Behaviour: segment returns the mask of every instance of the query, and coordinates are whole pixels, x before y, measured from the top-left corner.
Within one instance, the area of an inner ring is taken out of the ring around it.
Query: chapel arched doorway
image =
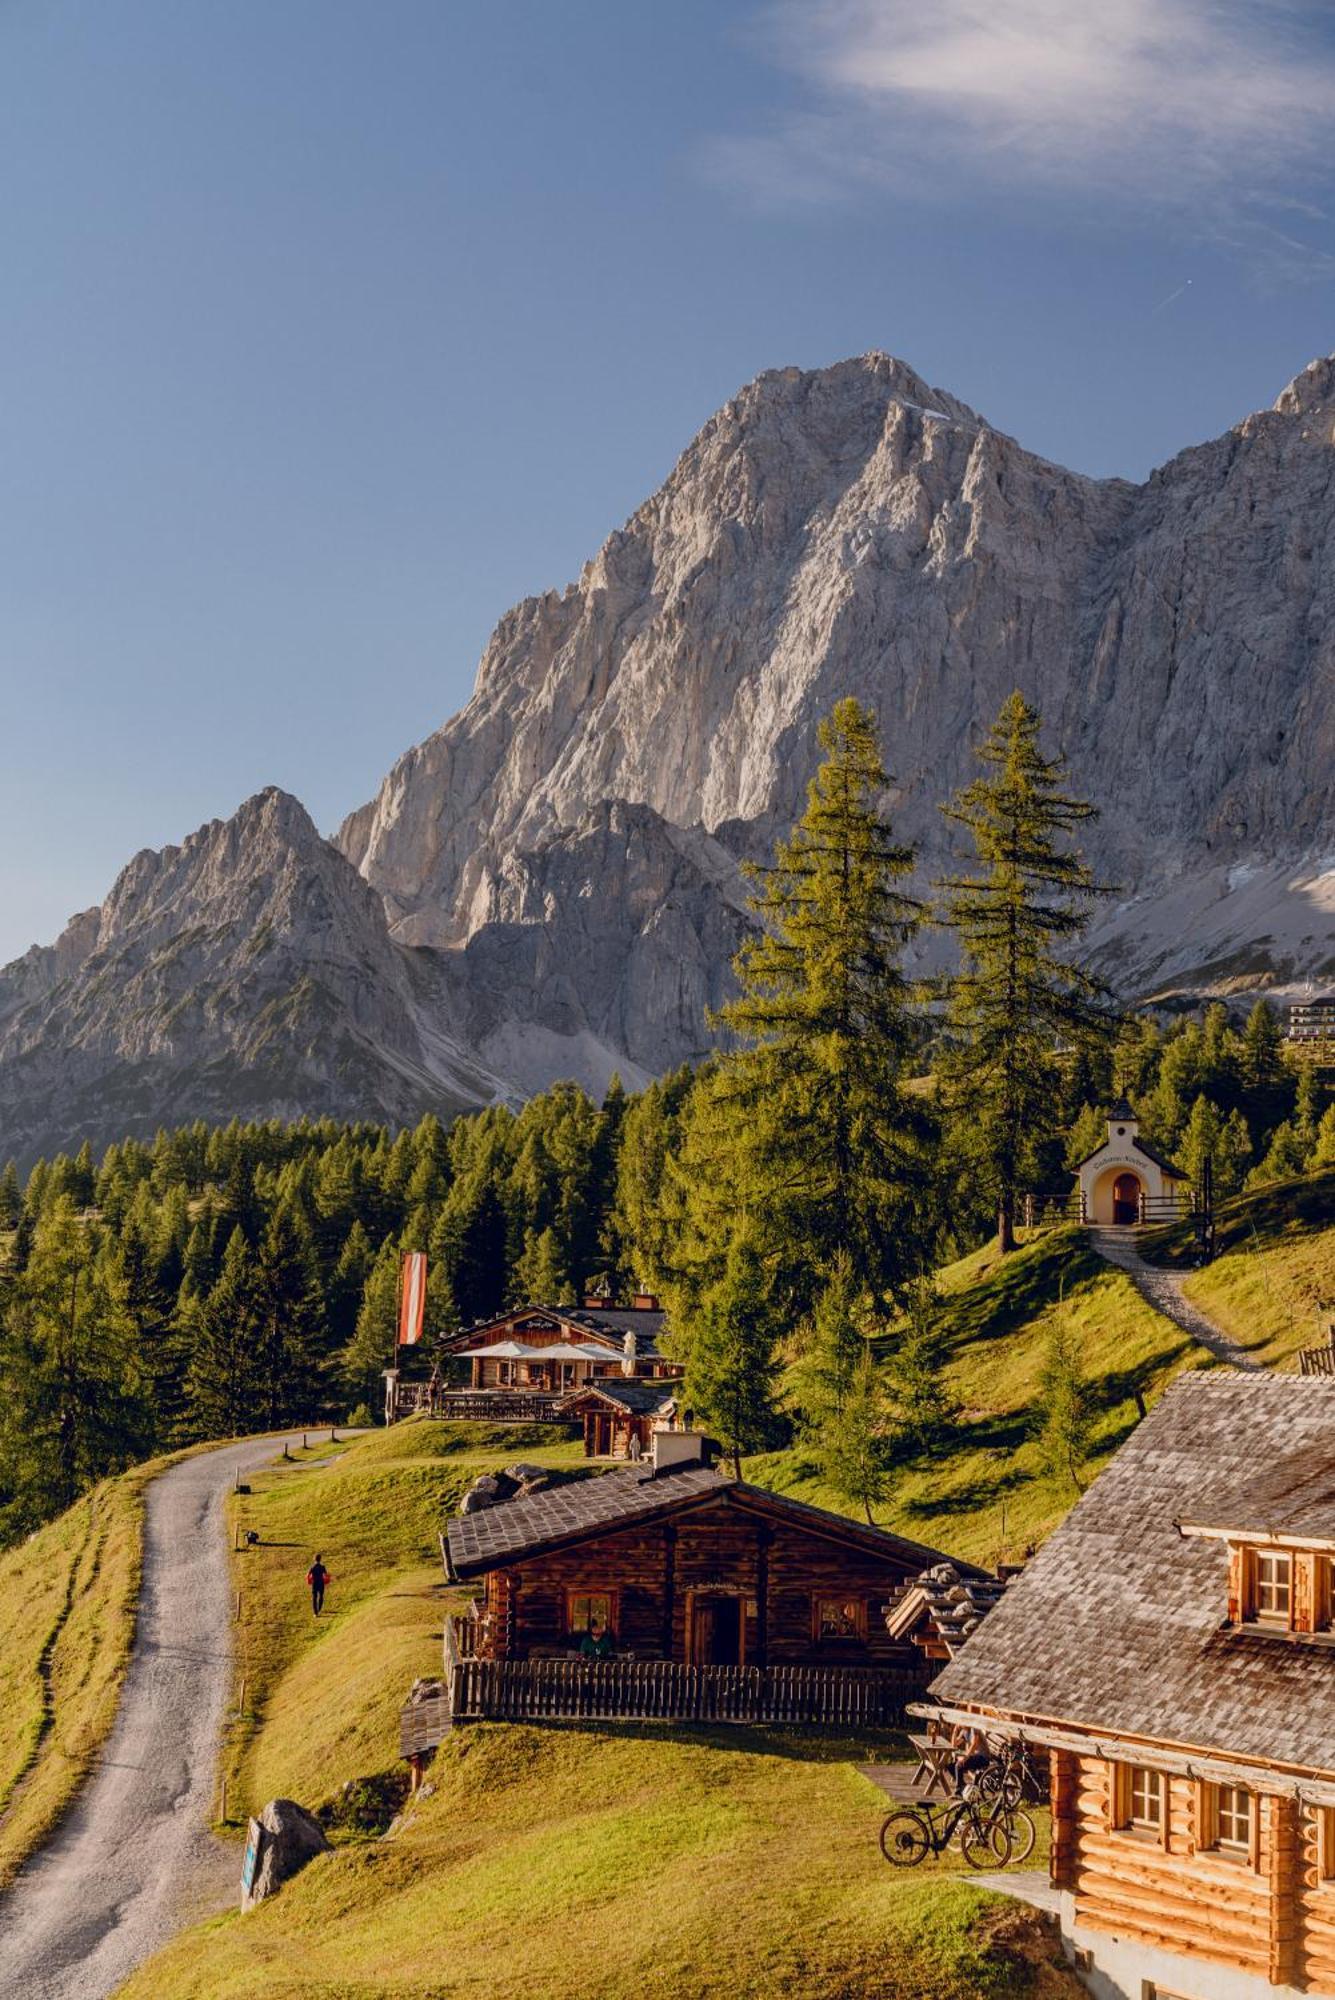
[[[1140,1210],[1141,1183],[1135,1174],[1127,1172],[1118,1175],[1113,1184],[1113,1224],[1121,1226],[1135,1225],[1139,1220]]]

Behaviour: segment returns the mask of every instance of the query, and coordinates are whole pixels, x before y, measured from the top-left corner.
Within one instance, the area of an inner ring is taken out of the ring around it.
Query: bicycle
[[[987,1767],[978,1775],[977,1788],[984,1797],[999,1798],[1011,1809],[1019,1808],[1027,1801],[1040,1802],[1044,1796],[1043,1782],[1029,1755],[1027,1747],[1023,1742],[1006,1742]]]
[[[1013,1847],[1005,1807],[999,1799],[987,1810],[975,1790],[946,1803],[938,1816],[933,1805],[903,1806],[888,1816],[880,1829],[880,1844],[885,1860],[896,1867],[915,1867],[932,1855],[941,1855],[957,1836],[965,1863],[977,1869],[1007,1866]]]

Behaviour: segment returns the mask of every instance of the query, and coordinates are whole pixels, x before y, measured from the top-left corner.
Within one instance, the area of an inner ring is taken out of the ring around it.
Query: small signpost
[[[248,1822],[247,1838],[244,1852],[241,1882],[243,1909],[251,1895],[258,1876],[268,1836],[264,1827],[258,1819],[251,1817]]]

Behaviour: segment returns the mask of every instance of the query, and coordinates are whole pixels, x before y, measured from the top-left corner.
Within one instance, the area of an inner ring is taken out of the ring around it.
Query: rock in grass
[[[276,1891],[318,1854],[329,1850],[329,1843],[317,1817],[292,1800],[274,1799],[266,1805],[258,1820],[251,1820],[247,1850],[248,1884],[243,1873],[242,1909],[247,1911]]]

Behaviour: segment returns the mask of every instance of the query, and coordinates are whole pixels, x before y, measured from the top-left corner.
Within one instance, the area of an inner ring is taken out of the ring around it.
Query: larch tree
[[[943,921],[957,933],[961,964],[951,983],[946,1045],[939,1071],[965,1173],[990,1202],[1001,1252],[1014,1249],[1017,1200],[1033,1175],[1041,1152],[1055,1136],[1060,1094],[1057,1052],[1063,1042],[1111,1035],[1116,1026],[1103,985],[1067,956],[1086,926],[1089,901],[1101,891],[1073,843],[1076,831],[1096,816],[1096,808],[1065,791],[1063,763],[1042,754],[1039,716],[1018,691],[1009,696],[978,753],[986,770],[941,810],[972,837],[979,869],[943,882]]]
[[[925,1259],[932,1223],[926,1111],[903,1085],[918,1026],[902,954],[921,922],[922,909],[902,888],[915,854],[895,840],[882,810],[888,783],[872,715],[852,698],[841,700],[817,731],[824,759],[810,785],[805,813],[768,868],[756,869],[758,930],[733,963],[740,990],[717,1018],[733,1042],[701,1078],[688,1108],[681,1161],[693,1236],[706,1255],[725,1241],[739,1212],[760,1232],[779,1307],[792,1318],[809,1312],[838,1252],[847,1254],[857,1287],[880,1305],[899,1292]]]
[[[733,1237],[721,1276],[706,1292],[696,1313],[689,1350],[687,1390],[694,1411],[727,1447],[739,1478],[742,1455],[774,1444],[778,1439],[776,1338],[777,1324],[770,1302],[770,1286],[760,1253],[752,1237],[744,1231]]]

